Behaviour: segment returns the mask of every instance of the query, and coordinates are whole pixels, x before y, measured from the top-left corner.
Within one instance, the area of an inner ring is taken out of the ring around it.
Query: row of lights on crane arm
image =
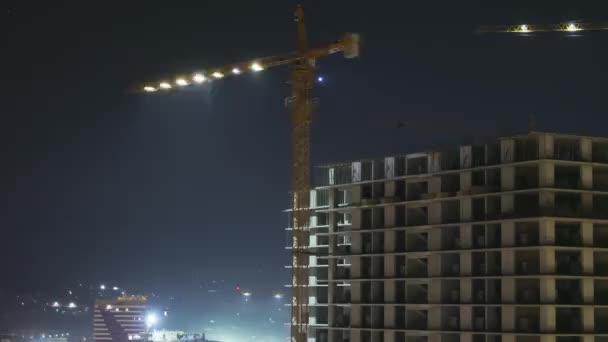
[[[181,77],[175,80],[174,84],[164,81],[159,83],[158,87],[154,86],[145,86],[143,91],[150,92],[155,92],[158,90],[168,90],[173,88],[174,86],[183,87],[191,85],[192,83],[201,84],[207,81],[209,78],[202,73],[197,73],[192,76],[191,81],[189,79]],[[249,67],[250,70],[254,72],[259,72],[265,69],[261,64],[257,62],[253,62]],[[224,72],[216,71],[209,75],[216,79],[221,79],[225,77]],[[231,71],[233,75],[240,75],[244,71],[237,67],[233,67]]]
[[[561,29],[561,31],[574,32],[580,31],[583,29],[582,28],[574,23],[570,23]],[[534,32],[534,28],[526,24],[521,24],[517,29],[516,31],[522,33],[527,33]]]

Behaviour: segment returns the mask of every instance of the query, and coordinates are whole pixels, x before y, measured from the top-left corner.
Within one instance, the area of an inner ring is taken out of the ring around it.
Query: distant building
[[[107,300],[106,298],[96,300],[94,310],[94,328],[93,332],[95,341],[103,341],[124,342],[144,339],[146,330],[145,316],[147,305],[147,298],[144,296],[124,296]]]
[[[204,334],[187,334],[181,331],[155,330],[150,335],[149,342],[187,342],[185,341],[193,342],[220,342],[216,341],[207,340]]]
[[[0,334],[0,342],[16,342],[17,340],[15,335],[11,334]]]

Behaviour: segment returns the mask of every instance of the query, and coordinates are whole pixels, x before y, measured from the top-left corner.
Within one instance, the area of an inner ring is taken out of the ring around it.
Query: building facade
[[[146,323],[145,318],[147,305],[147,298],[144,296],[124,296],[116,298],[101,298],[96,300],[94,310],[94,329],[93,333],[95,341],[104,342],[108,341],[121,342],[125,342],[145,339],[146,335]]]
[[[608,341],[608,139],[533,132],[525,135],[502,138],[485,145],[457,146],[451,149],[345,163],[320,167],[311,194],[311,216],[309,246],[309,342],[579,342]]]

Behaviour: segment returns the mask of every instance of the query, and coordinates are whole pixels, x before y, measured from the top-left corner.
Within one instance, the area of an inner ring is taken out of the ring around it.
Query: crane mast
[[[308,258],[304,250],[308,243],[308,239],[310,176],[310,135],[312,116],[312,94],[314,66],[314,59],[303,58],[298,60],[294,65],[291,84],[291,96],[288,102],[291,113],[292,147],[292,201],[291,205],[292,213],[292,294],[291,317],[291,342],[305,342],[307,334],[308,312],[307,302],[308,294],[308,274],[307,270]],[[308,49],[308,43],[302,5],[298,5],[295,15],[297,27],[297,53],[304,57]]]

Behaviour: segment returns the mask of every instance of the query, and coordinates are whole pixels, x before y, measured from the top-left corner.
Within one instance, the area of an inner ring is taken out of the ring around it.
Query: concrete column
[[[512,215],[514,212],[514,195],[512,194],[505,194],[501,195],[501,213],[504,215]]]
[[[435,307],[437,306],[429,308],[428,313],[427,320],[428,318],[428,329],[431,330],[441,330],[441,321],[442,323],[441,316],[441,307]]]
[[[362,240],[361,233],[354,230],[351,234],[351,248],[352,254],[360,254],[362,251]]]
[[[385,278],[393,278],[395,275],[395,255],[392,255],[388,254],[384,256],[384,274]]]
[[[465,198],[460,199],[460,221],[463,222],[468,222],[472,220],[472,199],[469,197]]]
[[[515,335],[509,334],[502,334],[501,341],[504,342],[516,342],[516,340]]]
[[[442,236],[442,229],[444,228],[434,228],[429,230],[429,249],[432,251],[436,251],[441,250]]]
[[[472,252],[468,251],[465,251],[460,253],[460,275],[463,276],[468,276],[472,275]]]
[[[501,264],[502,274],[505,275],[513,275],[515,270],[515,254],[513,250],[503,250],[501,253]]]
[[[510,305],[503,305],[502,308],[502,330],[506,332],[510,332],[515,330],[515,310],[514,306]]]
[[[351,278],[353,279],[357,279],[361,277],[361,256],[351,256],[351,265],[350,270]],[[354,286],[354,282],[351,286],[351,287]]]
[[[555,207],[555,193],[551,191],[540,191],[539,194],[539,206],[541,210],[541,212],[545,212],[552,213]]]
[[[384,197],[390,198],[395,196],[396,184],[396,182],[394,181],[386,181],[384,184]]]
[[[548,134],[542,134],[540,135],[539,136],[539,158],[542,159],[552,159],[554,155],[554,139],[552,135]]]
[[[584,275],[593,275],[594,271],[594,255],[593,250],[589,248],[584,248],[581,253],[582,255],[581,260],[583,272]]]
[[[385,305],[384,308],[384,328],[389,328],[387,329],[395,328],[395,306],[391,305]]]
[[[396,286],[395,281],[389,280],[391,281],[385,281],[384,284],[384,302],[387,303],[395,303],[396,297]]]
[[[502,221],[500,233],[501,231],[501,245],[504,247],[510,247],[515,245],[515,223],[513,222],[503,222]]]
[[[462,332],[460,336],[460,342],[472,342],[473,340],[473,334],[469,332]]]
[[[335,178],[336,174],[335,169],[336,168],[332,167],[327,170],[328,174],[328,184],[330,185],[334,185],[336,184],[336,180]]]
[[[546,304],[551,304],[555,303],[556,297],[556,284],[554,278],[540,278],[540,299],[541,303]]]
[[[435,333],[433,333],[428,336],[428,342],[442,342],[441,334]]]
[[[468,145],[466,146],[461,146],[460,149],[460,168],[465,169],[471,168],[472,166],[472,146]]]
[[[351,189],[351,195],[352,203],[355,204],[359,204],[361,201],[361,186],[359,185],[355,186],[352,186]]]
[[[361,340],[361,333],[359,329],[351,329],[350,332],[350,342],[360,342]]]
[[[541,187],[553,187],[555,183],[555,165],[553,161],[543,161],[539,163],[538,173],[539,185]]]
[[[555,306],[545,305],[540,307],[540,332],[546,333],[555,332],[556,324],[556,311]]]
[[[594,302],[594,279],[592,278],[584,278],[581,283],[582,283],[582,292],[583,302],[586,304],[593,304]]]
[[[441,177],[437,176],[433,176],[435,177],[431,177],[428,182],[428,193],[437,193],[441,192]]]
[[[386,231],[384,234],[384,249],[385,253],[390,253],[395,251],[396,249],[396,232],[394,231]]]
[[[580,182],[583,189],[587,189],[589,190],[593,189],[593,168],[590,164],[585,164],[580,166]]]
[[[555,221],[551,219],[543,219],[539,221],[540,244],[548,246],[550,245],[554,245],[555,241]]]
[[[580,340],[580,342],[594,342],[595,340],[595,336],[593,335],[587,335],[583,336]]]
[[[462,278],[460,281],[460,298],[462,303],[471,303],[472,301],[472,279],[470,278]]]
[[[554,247],[545,247],[540,250],[540,274],[554,274],[556,270],[555,249]]]
[[[441,276],[441,254],[433,254],[428,256],[428,273],[429,277],[434,277]]]
[[[585,137],[581,138],[579,143],[582,160],[588,162],[592,161],[592,140],[593,139]]]
[[[463,172],[461,173],[460,174],[460,192],[466,192],[470,190],[472,185],[472,172]]]
[[[433,152],[429,154],[429,165],[428,170],[431,172],[437,172],[441,171],[441,152]]]
[[[428,301],[430,304],[434,304],[441,303],[442,286],[442,281],[439,279],[432,279],[430,283],[429,282],[428,295]]]
[[[501,281],[501,299],[502,303],[507,303],[507,304],[516,302],[515,301],[515,279],[511,278],[503,278]]]
[[[510,163],[514,161],[515,160],[514,156],[515,150],[515,143],[514,139],[503,139],[500,141],[501,153],[501,163]]]
[[[386,179],[389,179],[395,177],[395,157],[386,157],[384,161],[384,175]]]
[[[581,234],[583,246],[590,247],[592,247],[594,243],[593,230],[594,228],[593,223],[589,222],[582,222],[580,227],[581,229]]]
[[[395,332],[391,331],[384,331],[383,334],[383,342],[403,342],[401,341],[396,341],[395,336]]]
[[[437,201],[430,203],[428,207],[428,223],[432,225],[441,224],[442,219],[441,210],[441,202]]]
[[[360,161],[355,161],[357,162],[352,162],[351,169],[351,173],[352,181],[353,183],[357,182],[361,182],[362,176],[362,166]]]
[[[515,168],[511,166],[509,166],[501,168],[501,190],[504,191],[514,190],[515,178]]]
[[[592,213],[593,211],[593,194],[591,193],[581,193],[581,202],[583,214],[588,215]]]
[[[460,329],[464,331],[469,331],[473,329],[472,325],[473,321],[472,306],[470,305],[460,305]]]
[[[556,336],[554,335],[541,335],[540,338],[540,342],[555,342],[556,340]]]
[[[351,304],[351,306],[350,323],[352,327],[356,328],[361,326],[361,305],[359,304]]]
[[[462,224],[460,225],[459,234],[460,248],[467,249],[472,247],[472,225],[470,224]]]
[[[592,306],[584,306],[581,310],[581,315],[583,326],[583,331],[586,333],[593,333],[595,329],[594,325],[595,321],[594,312],[594,307]]]

